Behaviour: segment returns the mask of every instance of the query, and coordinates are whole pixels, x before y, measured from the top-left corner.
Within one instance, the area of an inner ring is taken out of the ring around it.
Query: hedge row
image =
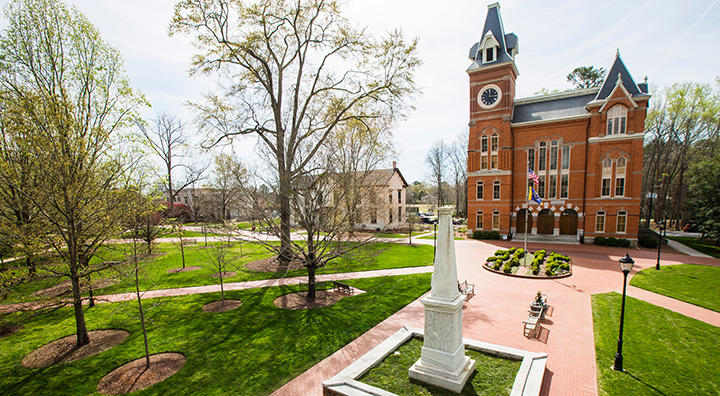
[[[611,237],[607,238],[602,236],[598,236],[594,238],[593,245],[607,246],[630,247],[631,243],[628,239]]]
[[[479,231],[479,230],[473,232],[472,237],[474,239],[484,239],[497,240],[501,239],[500,233],[497,231]]]

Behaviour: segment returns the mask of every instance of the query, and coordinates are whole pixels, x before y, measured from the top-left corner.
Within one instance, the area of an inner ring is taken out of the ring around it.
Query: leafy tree
[[[41,215],[48,234],[44,239],[59,255],[63,264],[47,269],[58,275],[68,277],[72,285],[72,302],[75,313],[78,347],[89,343],[80,293],[80,280],[87,274],[100,270],[85,265],[105,240],[115,235],[122,229],[123,197],[126,167],[122,158],[112,152],[114,132],[133,121],[135,108],[146,103],[140,94],[133,91],[123,73],[121,55],[101,39],[99,33],[76,8],[70,8],[58,0],[12,0],[6,8],[7,25],[0,38],[0,89],[4,99],[15,104],[12,125],[23,126],[8,128],[9,139],[32,158],[37,172],[37,181],[31,185],[16,183],[11,170],[17,164],[5,162],[0,164],[0,177],[26,198]]]
[[[456,141],[450,146],[448,155],[451,162],[451,168],[454,184],[453,188],[455,195],[455,203],[456,207],[455,212],[457,217],[466,217],[467,213],[467,194],[468,190],[467,181],[467,161],[468,139],[469,135],[468,132],[463,132],[458,136]]]
[[[336,128],[352,120],[384,119],[388,125],[394,120],[404,117],[408,107],[404,101],[417,90],[412,75],[421,62],[416,55],[417,42],[406,43],[401,32],[395,30],[380,40],[357,28],[343,17],[337,2],[322,0],[261,0],[256,2],[220,0],[184,0],[177,3],[170,32],[194,35],[199,52],[194,56],[192,73],[218,74],[229,82],[220,87],[220,95],[207,94],[205,103],[193,105],[199,114],[201,128],[209,133],[211,144],[230,141],[233,137],[252,134],[258,137],[263,147],[273,158],[280,227],[281,261],[292,259],[290,233],[292,186],[294,181],[314,171],[308,167]]]
[[[575,89],[582,89],[595,87],[599,86],[603,83],[606,71],[603,67],[597,68],[593,66],[582,66],[576,68],[566,76],[568,82],[572,83],[575,87]]]
[[[693,195],[689,205],[693,208],[695,219],[701,226],[701,231],[708,237],[717,239],[717,244],[720,245],[720,200],[718,200],[718,193],[720,189],[720,157],[715,156],[711,157],[706,157],[691,166],[690,173],[690,189]]]
[[[247,170],[240,160],[233,156],[225,154],[219,154],[215,159],[215,164],[214,173],[211,186],[213,188],[211,201],[214,208],[213,212],[219,213],[219,220],[230,220],[228,213],[230,207],[237,206],[238,197],[241,185],[246,183],[248,177]]]
[[[688,221],[693,209],[686,205],[689,194],[689,184],[688,171],[693,164],[709,156],[717,155],[718,130],[720,132],[720,92],[709,84],[687,83],[675,84],[655,94],[646,121],[646,142],[644,152],[644,167],[643,192],[651,193],[655,193],[658,197],[652,202],[656,220],[663,217],[663,213],[668,212],[670,223],[674,224],[676,229]],[[643,193],[643,206],[649,209],[650,202]],[[648,220],[652,214],[647,210]]]

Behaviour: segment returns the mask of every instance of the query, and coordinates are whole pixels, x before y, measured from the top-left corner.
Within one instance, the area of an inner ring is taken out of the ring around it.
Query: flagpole
[[[527,246],[527,229],[528,217],[530,205],[530,191],[528,186],[528,193],[526,209],[526,220],[524,228],[524,249],[525,253],[524,258],[524,266],[527,266],[527,259],[528,255]]]

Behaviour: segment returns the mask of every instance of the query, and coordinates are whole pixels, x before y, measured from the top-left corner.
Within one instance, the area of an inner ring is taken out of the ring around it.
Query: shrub
[[[650,235],[645,234],[640,237],[638,241],[640,245],[649,248],[656,248],[658,244],[658,242],[655,238]]]
[[[631,244],[630,240],[624,238],[620,238],[619,240],[618,238],[619,244],[619,246],[624,247],[630,247],[631,245]]]
[[[499,270],[501,265],[501,261],[496,261],[493,267],[494,270]]]
[[[512,254],[516,252],[517,248],[515,247],[511,247],[508,251]]]
[[[602,236],[598,236],[594,238],[593,244],[595,245],[599,245],[603,246],[607,244],[607,238]]]
[[[495,231],[483,231],[477,230],[473,232],[472,238],[475,239],[500,239],[500,235],[499,232]]]
[[[503,272],[508,273],[510,273],[512,268],[510,262],[507,262],[503,267]]]

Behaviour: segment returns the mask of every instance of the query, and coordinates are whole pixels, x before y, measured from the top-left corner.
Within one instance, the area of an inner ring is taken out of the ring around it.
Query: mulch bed
[[[282,263],[277,260],[277,256],[267,258],[251,262],[244,265],[245,268],[252,271],[263,272],[282,272],[296,270],[303,268],[303,264],[298,260],[294,260],[288,263]]]
[[[21,325],[3,325],[1,326],[0,327],[0,339],[11,335],[25,328]]]
[[[233,271],[223,271],[222,274],[222,277],[225,278],[231,277],[236,275],[237,273]],[[215,273],[209,276],[216,278],[219,278],[221,275],[220,273]]]
[[[202,268],[199,266],[187,266],[189,267],[181,268],[183,267],[170,269],[165,272],[169,273],[177,273],[194,271]]]
[[[282,309],[301,310],[329,306],[334,304],[347,295],[329,290],[316,290],[316,297],[314,301],[308,301],[306,298],[307,292],[299,292],[282,295],[274,300],[274,305]]]
[[[123,330],[96,330],[88,333],[90,338],[90,343],[79,348],[76,347],[77,340],[76,335],[71,335],[57,340],[47,344],[35,350],[25,357],[22,361],[23,366],[30,368],[40,368],[77,361],[100,353],[106,350],[116,346],[126,339],[130,333]]]
[[[236,309],[242,305],[242,300],[231,300],[227,299],[224,301],[218,301],[212,302],[203,306],[202,309],[203,311],[211,313],[215,313],[224,312]]]
[[[146,368],[146,361],[145,357],[135,360],[116,369],[101,379],[97,387],[98,392],[102,394],[111,395],[124,394],[144,389],[162,381],[168,378],[180,370],[184,365],[186,361],[185,356],[179,353],[162,353],[150,356],[150,366]]]
[[[32,293],[33,297],[53,298],[69,294],[72,292],[70,280],[65,280],[55,285],[55,286],[39,290]],[[117,280],[109,279],[98,279],[92,281],[92,286],[93,290],[102,289],[118,282]],[[81,291],[84,292],[88,290],[87,286],[81,284]]]

